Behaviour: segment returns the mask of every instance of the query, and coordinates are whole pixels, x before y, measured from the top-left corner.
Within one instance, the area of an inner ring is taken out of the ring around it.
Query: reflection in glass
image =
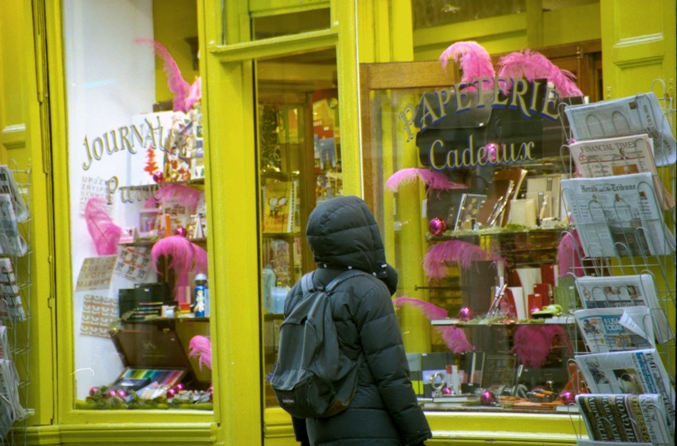
[[[258,150],[260,199],[261,245],[263,336],[266,380],[265,387],[266,406],[278,405],[268,381],[276,360],[279,330],[283,317],[284,302],[288,291],[304,273],[314,269],[313,257],[306,242],[304,233],[308,216],[318,203],[342,194],[342,180],[339,111],[335,53],[331,50],[257,61],[256,78],[257,84]]]

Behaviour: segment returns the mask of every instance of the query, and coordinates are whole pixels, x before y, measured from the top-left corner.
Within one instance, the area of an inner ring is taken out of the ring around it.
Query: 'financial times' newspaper
[[[668,255],[675,250],[675,237],[665,225],[650,172],[611,177],[595,178],[577,178],[562,181],[562,192],[568,208],[581,240],[586,257],[616,257],[662,255]]]
[[[653,141],[646,133],[628,136],[580,141],[571,144],[569,148],[572,159],[580,175],[586,178],[599,178],[645,172],[651,173],[654,181],[654,185],[658,198],[664,209],[669,209],[675,205],[674,199],[664,187],[658,174],[653,154]]]
[[[565,110],[574,138],[578,141],[646,133],[654,140],[654,157],[658,166],[665,166],[674,164],[677,157],[676,142],[669,123],[662,110],[659,101],[653,92],[619,99],[588,104],[568,106]]]
[[[675,392],[671,384],[660,356],[655,349],[639,350],[581,355],[576,355],[575,359],[585,379],[587,385],[592,393],[617,394],[640,394],[645,393],[660,394],[668,412],[668,422],[670,427],[674,432],[675,424]]]
[[[602,277],[585,276],[576,279],[576,285],[584,309],[617,308],[622,308],[638,306],[644,306],[649,307],[655,336],[659,343],[666,342],[674,337],[665,313],[659,305],[653,278],[650,274]]]

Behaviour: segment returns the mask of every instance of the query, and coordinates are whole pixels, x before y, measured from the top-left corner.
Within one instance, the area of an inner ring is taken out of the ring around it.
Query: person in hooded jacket
[[[422,409],[419,405],[409,377],[409,370],[401,333],[391,298],[397,288],[397,272],[385,261],[385,251],[376,221],[364,200],[353,196],[341,196],[319,204],[310,215],[305,233],[317,266],[313,274],[314,285],[323,287],[347,269],[357,269],[367,273],[342,281],[330,295],[333,319],[337,328],[341,350],[356,360],[357,388],[348,408],[336,415],[325,418],[292,419],[296,437],[303,445],[322,446],[381,446],[422,445],[432,434]],[[300,281],[289,291],[283,314],[288,315],[302,296]]]

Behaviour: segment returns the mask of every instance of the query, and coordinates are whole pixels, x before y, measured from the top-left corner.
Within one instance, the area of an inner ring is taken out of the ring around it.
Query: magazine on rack
[[[628,393],[635,394],[660,394],[668,412],[668,422],[671,430],[674,431],[675,425],[675,391],[671,384],[660,356],[655,349],[645,349],[641,350],[576,355],[575,360],[580,370],[591,393],[620,394]]]
[[[594,353],[614,351],[622,351],[641,348],[655,348],[652,322],[649,309],[645,306],[634,306],[621,308],[599,308],[587,310],[578,310],[574,312],[575,318],[589,351]]]
[[[641,442],[659,446],[673,446],[673,442],[667,420],[668,412],[660,394],[643,394],[639,395],[627,394],[616,395],[610,394],[578,394],[576,400],[581,410],[588,434],[593,441],[628,442],[634,444]]]
[[[25,418],[28,415],[21,405],[18,390],[19,378],[14,363],[6,359],[0,359],[0,429],[4,428],[7,419],[14,421]]]
[[[677,157],[676,150],[676,143],[669,123],[654,92],[649,92],[615,100],[605,101],[590,104],[574,105],[566,107],[565,112],[575,139],[579,141],[608,137],[622,136],[645,133],[650,135],[654,143],[654,157],[658,166],[665,166],[674,164]]]
[[[10,196],[17,222],[24,222],[30,216],[28,208],[23,199],[18,186],[14,178],[12,171],[5,165],[0,165],[0,193],[11,195]]]
[[[576,178],[562,181],[562,192],[568,208],[581,240],[586,257],[614,257],[660,255],[668,255],[675,250],[675,238],[664,223],[663,216],[654,189],[652,176],[649,172],[611,177],[595,178]]]
[[[664,209],[669,209],[675,205],[674,199],[664,186],[659,177],[653,155],[653,140],[646,134],[633,135],[613,138],[598,139],[576,142],[570,145],[570,153],[576,168],[581,176],[587,178],[597,178],[645,172],[651,173],[658,199]]]
[[[576,285],[583,307],[587,309],[612,308],[643,306],[649,307],[653,323],[653,330],[656,338],[659,343],[667,342],[674,337],[665,313],[659,305],[653,278],[649,273],[639,275],[600,277],[585,276],[576,279]]]

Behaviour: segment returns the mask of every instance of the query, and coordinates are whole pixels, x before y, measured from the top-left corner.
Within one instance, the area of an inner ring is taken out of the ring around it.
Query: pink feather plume
[[[546,325],[524,325],[517,328],[513,338],[514,345],[510,352],[515,353],[521,364],[528,368],[541,368],[545,363],[549,354],[553,348],[562,347],[567,348],[566,355],[571,357],[572,351],[572,347],[571,342],[565,330],[557,325],[550,324]]]
[[[436,330],[440,333],[448,348],[456,354],[458,354],[475,350],[474,346],[469,343],[462,329],[452,326],[435,326]],[[448,317],[448,313],[446,309],[420,299],[403,296],[394,299],[393,302],[397,308],[405,304],[411,305],[418,309],[425,315],[428,320],[440,319],[444,319]]]
[[[172,183],[161,186],[159,190],[155,191],[151,197],[145,202],[144,207],[147,208],[155,208],[157,203],[161,203],[169,199],[176,199],[181,206],[185,206],[193,210],[195,209],[199,200],[201,192],[194,188],[178,183]]]
[[[189,343],[189,349],[188,358],[198,357],[198,362],[201,370],[203,364],[211,370],[212,368],[211,345],[209,338],[199,335],[195,335],[197,336],[192,337]]]
[[[429,279],[436,281],[443,279],[447,274],[447,267],[457,264],[460,264],[462,268],[467,269],[471,267],[473,262],[489,260],[500,262],[507,265],[507,261],[496,253],[493,249],[488,253],[475,244],[459,240],[452,240],[436,244],[431,247],[425,257],[424,262],[424,269]]]
[[[582,92],[575,84],[575,77],[571,72],[561,69],[555,65],[546,57],[535,51],[531,51],[527,49],[522,52],[514,52],[501,57],[498,63],[499,75],[511,78],[525,78],[530,81],[544,78],[553,83],[556,89],[560,92],[563,97],[578,96],[583,96]]]
[[[581,259],[584,257],[584,253],[582,249],[581,243],[576,230],[575,229],[571,232],[567,232],[562,238],[558,246],[557,260],[558,270],[558,277],[563,277],[568,274],[572,274],[577,277],[584,275],[584,270]]]
[[[490,82],[482,83],[482,89],[488,89],[493,88],[493,80],[495,73],[491,58],[486,49],[476,42],[472,41],[466,41],[464,42],[457,42],[448,47],[441,55],[439,59],[445,72],[449,59],[453,58],[456,62],[460,62],[460,66],[463,72],[462,76],[462,80],[466,82],[471,82],[473,78],[490,77]]]
[[[425,301],[419,299],[403,296],[394,299],[393,302],[397,307],[399,307],[405,304],[410,304],[419,309],[429,320],[438,319],[444,319],[448,317],[448,313],[446,309],[435,305],[429,302]]]
[[[458,354],[474,351],[475,347],[469,343],[463,330],[454,326],[437,326],[436,329],[441,335],[447,346],[453,353]]]
[[[182,78],[181,72],[177,64],[167,49],[157,41],[145,38],[136,38],[134,42],[143,43],[147,43],[152,45],[157,55],[162,59],[164,63],[163,67],[168,79],[168,86],[170,90],[174,95],[173,104],[173,110],[187,113],[195,103],[201,96],[201,85],[199,77],[192,86]]]
[[[156,272],[161,273],[158,267],[159,258],[163,256],[167,258],[167,268],[172,269],[176,275],[175,294],[179,287],[187,286],[189,282],[188,278],[190,274],[195,274],[202,273],[207,274],[208,270],[208,263],[207,252],[199,246],[189,241],[185,237],[178,235],[163,238],[156,243],[151,250],[151,258],[153,267]]]
[[[395,193],[401,185],[414,182],[417,178],[424,182],[430,189],[440,190],[463,189],[467,188],[467,186],[450,181],[447,176],[441,173],[422,168],[405,168],[394,173],[386,182],[385,187]]]
[[[98,255],[113,255],[117,253],[118,249],[118,243],[122,234],[122,228],[116,225],[105,210],[106,202],[102,198],[94,197],[89,199],[85,207],[85,218],[88,230],[93,241]]]

